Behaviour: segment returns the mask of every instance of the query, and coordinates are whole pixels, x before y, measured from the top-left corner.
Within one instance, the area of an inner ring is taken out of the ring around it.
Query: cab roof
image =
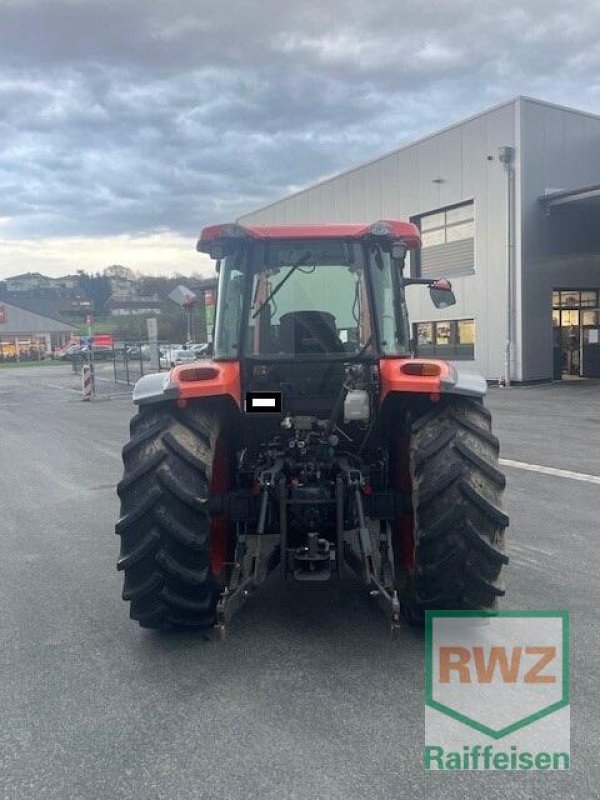
[[[372,224],[318,224],[276,225],[255,225],[225,224],[210,226],[203,229],[197,244],[197,251],[209,253],[212,245],[228,240],[239,239],[274,240],[313,239],[360,239],[366,237],[378,237],[403,241],[408,250],[420,247],[420,230],[413,223],[394,220],[382,220]]]

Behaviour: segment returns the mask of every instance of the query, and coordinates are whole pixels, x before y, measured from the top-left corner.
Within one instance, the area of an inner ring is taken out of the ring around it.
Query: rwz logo
[[[470,611],[430,611],[426,615],[426,706],[459,723],[495,739],[499,739],[536,722],[569,705],[568,611],[523,612],[519,611],[488,612]]]
[[[446,684],[451,682],[452,678],[456,679],[461,683],[490,683],[497,678],[506,683],[515,683],[520,680],[530,684],[541,684],[556,683],[557,674],[549,674],[543,671],[556,660],[557,650],[556,646],[518,646],[510,648],[502,646],[474,646],[470,648],[459,646],[440,646],[439,651],[439,681]]]

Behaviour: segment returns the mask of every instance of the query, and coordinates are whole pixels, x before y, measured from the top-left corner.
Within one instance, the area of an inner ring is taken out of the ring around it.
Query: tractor
[[[232,224],[204,228],[196,248],[215,260],[219,280],[213,341],[208,355],[164,373],[143,376],[132,392],[138,411],[130,423],[131,440],[123,447],[124,475],[117,488],[122,507],[116,530],[122,541],[118,569],[124,571],[123,599],[130,603],[130,617],[146,628],[212,629],[223,636],[231,617],[273,572],[304,585],[334,583],[356,588],[357,578],[385,612],[392,631],[402,624],[422,624],[426,609],[494,609],[504,590],[500,572],[508,560],[504,550],[504,531],[509,521],[502,507],[505,478],[498,466],[499,442],[491,431],[491,415],[482,402],[488,386],[483,378],[449,362],[417,356],[411,339],[405,294],[413,284],[425,285],[437,309],[456,303],[448,280],[405,275],[406,254],[420,246],[420,231],[413,223],[386,220],[370,224],[264,226]]]

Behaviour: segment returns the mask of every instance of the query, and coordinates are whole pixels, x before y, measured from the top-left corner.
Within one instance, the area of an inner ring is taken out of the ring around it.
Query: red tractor
[[[509,521],[501,507],[505,479],[498,466],[498,441],[491,431],[491,415],[482,403],[486,381],[446,362],[413,356],[404,291],[411,284],[427,284],[434,305],[441,309],[455,302],[449,281],[405,277],[405,254],[420,245],[419,229],[407,222],[381,221],[371,225],[212,226],[202,232],[197,249],[215,258],[219,281],[213,349],[209,357],[139,380],[132,396],[140,410],[131,422],[131,440],[123,447],[124,476],[118,486],[122,513],[115,529],[122,539],[118,568],[125,573],[123,598],[130,602],[130,616],[146,628],[215,628],[222,633],[229,618],[274,569],[285,579],[321,583],[358,575],[385,611],[394,629],[402,620],[420,624],[426,609],[492,609],[504,591],[499,575],[505,562],[504,531]]]

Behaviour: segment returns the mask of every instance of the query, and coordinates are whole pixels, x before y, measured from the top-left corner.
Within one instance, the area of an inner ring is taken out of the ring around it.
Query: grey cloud
[[[600,21],[600,7],[594,2],[525,2],[519,8],[488,2],[425,3],[407,0],[400,5],[389,0],[320,3],[238,2],[233,6],[187,0],[55,0],[48,2],[21,1],[0,3],[0,216],[12,219],[2,230],[14,236],[139,233],[168,229],[193,236],[201,224],[235,216],[330,174],[366,160],[447,123],[518,93],[538,95],[557,102],[598,109],[600,52],[594,37]]]

